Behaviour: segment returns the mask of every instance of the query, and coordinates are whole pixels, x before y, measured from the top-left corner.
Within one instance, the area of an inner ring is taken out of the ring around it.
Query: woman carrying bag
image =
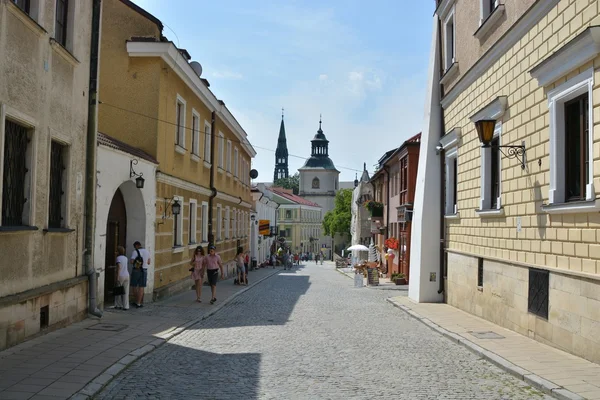
[[[196,301],[201,303],[201,297],[202,285],[205,271],[203,263],[204,258],[205,254],[202,246],[198,246],[195,250],[194,254],[190,260],[190,264],[191,278],[195,281]]]

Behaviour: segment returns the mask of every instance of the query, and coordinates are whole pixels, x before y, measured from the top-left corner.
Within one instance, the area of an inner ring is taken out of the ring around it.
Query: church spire
[[[279,133],[277,146],[275,154],[275,163],[274,176],[273,181],[283,178],[287,178],[289,176],[288,165],[288,156],[287,143],[285,131],[284,118],[284,110],[282,107],[282,116]]]

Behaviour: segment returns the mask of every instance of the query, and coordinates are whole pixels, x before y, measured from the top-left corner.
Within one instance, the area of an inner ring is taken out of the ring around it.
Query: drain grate
[[[128,327],[127,325],[119,324],[112,324],[101,323],[94,325],[87,328],[85,329],[90,330],[110,331],[117,332],[122,331]]]
[[[504,339],[505,337],[498,334],[492,331],[476,332],[471,331],[467,332],[479,339]]]

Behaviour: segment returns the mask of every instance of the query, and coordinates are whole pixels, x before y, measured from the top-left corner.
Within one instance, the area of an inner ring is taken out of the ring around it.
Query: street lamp
[[[137,165],[139,160],[135,159],[131,159],[133,160],[130,160],[130,178],[136,176],[136,188],[141,189],[143,189],[145,180],[143,177],[143,173],[136,173],[133,167],[133,165]]]
[[[475,126],[478,134],[478,136],[483,148],[499,149],[506,158],[516,158],[521,164],[522,169],[525,169],[526,155],[526,149],[524,143],[520,146],[514,145],[505,145],[501,146],[497,145],[490,145],[493,139],[496,123],[496,121],[491,119],[486,119],[475,122]],[[503,153],[502,148],[508,148],[507,153]]]

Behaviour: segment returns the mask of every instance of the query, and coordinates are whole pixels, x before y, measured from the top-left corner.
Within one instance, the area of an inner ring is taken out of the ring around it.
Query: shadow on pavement
[[[213,353],[179,345],[169,342],[132,365],[108,385],[95,399],[128,399],[132,398],[189,399],[259,399],[261,353],[225,354]],[[164,368],[168,364],[168,371]]]
[[[266,282],[241,295],[228,304],[210,318],[191,327],[190,329],[217,329],[234,327],[255,326],[280,325],[286,324],[297,302],[308,290],[311,284],[307,275],[294,275],[294,270],[290,271],[282,271],[277,275],[272,277]]]

